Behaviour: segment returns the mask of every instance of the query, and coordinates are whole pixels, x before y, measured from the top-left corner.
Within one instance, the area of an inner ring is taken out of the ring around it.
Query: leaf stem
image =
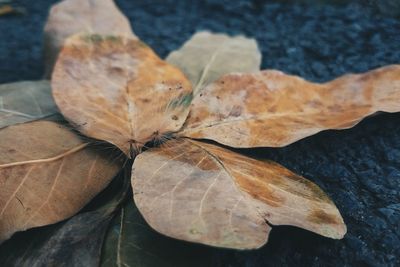
[[[54,157],[49,158],[45,159],[29,160],[28,161],[14,162],[0,165],[0,169],[10,167],[24,165],[29,164],[33,164],[49,162],[54,161],[67,156],[76,152],[83,149],[83,148],[87,147],[89,143],[84,143],[67,151],[61,154]]]
[[[121,244],[122,242],[123,226],[125,214],[125,210],[123,206],[121,210],[120,228],[118,239],[117,250],[117,266],[120,267],[122,266],[121,261]]]

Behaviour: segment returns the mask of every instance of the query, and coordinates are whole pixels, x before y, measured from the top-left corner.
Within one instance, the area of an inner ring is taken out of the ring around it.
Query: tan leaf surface
[[[89,33],[108,34],[125,35],[135,37],[128,20],[122,13],[115,4],[113,0],[65,0],[52,6],[49,13],[48,20],[44,29],[44,52],[46,72],[45,77],[50,78],[57,56],[66,39],[75,34],[84,32]]]
[[[7,127],[0,130],[0,242],[10,237],[13,233],[35,227],[54,223],[70,217],[76,213],[109,183],[121,167],[121,162],[117,161],[110,155],[105,155],[91,148],[72,132],[65,128],[53,122],[43,121],[36,121]]]
[[[227,75],[205,88],[200,95],[194,98],[189,116],[182,134],[187,137],[212,139],[220,143],[234,147],[277,147],[284,146],[306,137],[327,129],[343,129],[352,127],[365,117],[378,111],[393,112],[400,112],[400,64],[384,67],[362,74],[347,75],[323,84],[312,83],[298,77],[285,74],[279,71],[271,70],[264,71],[254,74],[233,74]]]
[[[192,95],[190,83],[178,69],[160,60],[151,49],[141,42],[130,38],[111,36],[87,35],[70,37],[60,55],[53,74],[52,84],[54,97],[58,106],[65,117],[76,125],[81,132],[88,136],[107,141],[117,146],[125,153],[129,155],[131,147],[136,148],[166,132],[174,132],[180,129],[187,116]]]
[[[2,128],[13,124],[26,122],[46,117],[57,113],[58,111],[51,94],[51,89],[49,81],[44,80],[40,81],[30,81],[18,82],[0,85],[0,128]]]
[[[268,223],[275,225],[292,225],[306,229],[331,238],[342,238],[346,231],[342,217],[333,203],[318,186],[273,162],[255,160],[213,145],[186,139],[167,143],[163,148],[149,150],[139,155],[134,162],[132,180],[135,203],[147,222],[156,230],[164,234],[175,238],[214,246],[241,249],[258,248],[267,242],[269,232],[271,228]]]
[[[207,32],[198,32],[179,49],[170,53],[166,59],[166,61],[180,68],[187,76],[196,89],[200,89],[219,78],[223,75],[234,72],[254,72],[259,71],[261,62],[261,53],[258,48],[257,43],[254,39],[247,38],[243,36],[238,36],[232,37],[225,34],[218,34]]]

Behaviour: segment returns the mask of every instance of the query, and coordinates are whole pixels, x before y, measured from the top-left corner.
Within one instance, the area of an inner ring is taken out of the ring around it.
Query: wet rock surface
[[[260,149],[244,152],[257,156],[272,159],[317,183],[331,196],[341,212],[348,227],[348,233],[343,240],[330,240],[293,227],[275,227],[271,234],[269,243],[260,250],[242,252],[214,249],[214,261],[216,266],[400,266],[400,113],[394,114],[380,114],[367,119],[352,129],[341,131],[326,131],[281,149]],[[331,6],[325,5],[263,3],[265,1],[220,1],[216,0],[194,1],[174,0],[138,1],[117,0],[117,4],[130,19],[136,34],[163,56],[177,48],[197,30],[209,30],[234,34],[243,34],[256,38],[263,53],[263,68],[274,68],[312,80],[322,82],[349,72],[361,72],[388,64],[400,63],[400,19],[385,17],[375,9],[355,4]],[[22,16],[0,17],[0,83],[31,79],[40,79],[43,73],[42,50],[42,31],[50,4],[56,2],[45,0],[37,1],[19,0],[18,3],[26,8],[27,14]]]

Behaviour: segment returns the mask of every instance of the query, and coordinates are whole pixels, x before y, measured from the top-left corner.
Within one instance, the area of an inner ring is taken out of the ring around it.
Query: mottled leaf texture
[[[30,81],[18,82],[0,85],[0,128],[19,123],[28,122],[56,114],[58,112],[51,94],[51,89],[49,81],[44,80],[40,81]]]
[[[46,77],[50,78],[53,67],[56,61],[57,56],[66,39],[75,34],[84,32],[89,33],[126,35],[135,38],[128,19],[124,16],[115,4],[113,0],[65,0],[51,7],[48,19],[44,29],[44,53],[46,68]]]
[[[200,89],[217,79],[226,74],[234,72],[254,72],[259,71],[261,62],[261,53],[258,48],[257,43],[254,39],[247,38],[243,36],[239,36],[231,37],[225,34],[217,34],[205,31],[206,32],[198,32],[179,49],[170,53],[166,59],[166,61],[180,68],[185,73],[196,89]]]
[[[48,226],[32,229],[28,231],[19,233],[15,235],[4,243],[0,248],[0,260],[2,266],[35,267],[47,266],[68,267],[72,266],[77,267],[99,267],[101,250],[103,242],[109,223],[117,209],[125,198],[130,187],[130,175],[126,175],[122,172],[111,183],[108,187],[92,200],[84,209],[84,211],[63,222]]]
[[[190,244],[177,241],[161,235],[153,231],[144,220],[140,213],[132,201],[128,201],[121,210],[119,215],[113,221],[106,237],[102,254],[101,266],[106,267],[122,266],[143,267],[194,267],[215,266],[212,261],[212,249],[210,248],[194,244]]]
[[[179,69],[162,61],[149,47],[137,40],[125,37],[93,35],[78,35],[69,39],[61,53],[53,74],[52,84],[55,100],[63,115],[77,127],[85,135],[112,143],[128,155],[132,149],[140,148],[145,143],[165,133],[178,131],[186,119],[192,97],[191,86]]]
[[[268,70],[253,74],[230,74],[223,77],[203,90],[201,94],[195,97],[192,102],[191,111],[183,132],[185,137],[211,139],[223,144],[234,147],[277,147],[284,146],[306,137],[327,129],[343,129],[352,127],[365,117],[378,111],[393,112],[400,112],[400,65],[392,65],[361,74],[346,75],[327,83],[319,84],[309,82],[296,76],[291,76],[275,70]]]
[[[266,243],[271,229],[270,225],[292,225],[306,229],[327,237],[338,239],[343,237],[346,231],[341,215],[333,203],[318,186],[275,163],[267,161],[259,161],[211,144],[185,139],[166,143],[164,147],[150,150],[140,154],[134,162],[132,180],[135,202],[147,222],[156,230],[164,234],[175,238],[214,246],[241,249],[255,249]]]
[[[109,183],[121,167],[121,164],[109,155],[107,156],[91,148],[72,132],[65,128],[53,122],[43,121],[36,121],[7,127],[0,130],[0,242],[8,238],[15,232],[60,221],[75,214]]]

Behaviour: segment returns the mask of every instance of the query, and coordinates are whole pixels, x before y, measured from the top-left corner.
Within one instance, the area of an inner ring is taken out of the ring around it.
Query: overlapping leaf
[[[39,119],[56,114],[58,111],[51,94],[51,89],[49,81],[44,80],[42,81],[30,81],[18,82],[0,85],[0,128],[19,123],[21,123]]]
[[[109,223],[117,209],[126,196],[130,185],[130,178],[124,170],[110,184],[107,188],[103,191],[84,208],[84,211],[76,215],[64,222],[45,227],[38,228],[25,232],[14,235],[11,239],[6,241],[0,248],[0,261],[3,266],[25,266],[34,267],[47,266],[68,267],[70,266],[95,267],[99,266],[102,245]]]
[[[46,78],[50,77],[58,54],[66,39],[75,34],[84,32],[89,33],[126,35],[135,38],[128,20],[120,11],[115,4],[113,0],[65,0],[51,7],[47,23],[44,30],[44,53],[46,68]]]
[[[141,154],[136,159],[133,166],[132,183],[135,202],[147,222],[157,231],[175,238],[214,246],[241,249],[257,248],[266,243],[271,228],[269,224],[278,225],[294,225],[331,238],[342,238],[347,230],[337,208],[318,186],[295,174],[275,163],[258,161],[210,144],[183,139],[169,142],[162,148],[152,149]]]
[[[54,223],[70,217],[76,213],[90,200],[108,184],[121,167],[121,162],[117,160],[111,155],[107,156],[91,148],[72,132],[64,127],[53,122],[43,121],[38,121],[18,125],[10,126],[0,130],[0,242],[8,238],[15,232],[25,230],[30,228]]]
[[[188,107],[192,98],[191,86],[179,69],[170,65],[159,59],[151,49],[141,42],[127,37],[115,36],[87,35],[80,35],[69,38],[62,52],[61,52],[54,71],[52,80],[53,94],[57,104],[64,116],[76,126],[83,133],[88,136],[107,141],[115,145],[128,155],[132,149],[139,149],[148,141],[158,138],[161,134],[178,131],[186,119],[188,112]]]
[[[217,154],[229,155],[228,152],[189,141],[181,141],[183,144],[169,143],[178,147],[169,150],[166,155],[175,155],[179,149],[187,160],[184,164],[169,165],[177,161],[166,162],[167,156],[155,160],[151,151],[140,155],[135,161],[134,186],[136,200],[147,221],[158,231],[176,238],[217,246],[236,248],[255,248],[265,243],[270,227],[265,220],[275,224],[292,224],[334,238],[341,238],[345,232],[345,226],[335,206],[323,193],[319,188],[274,163],[263,163],[261,167],[255,161],[236,155],[234,163],[221,163],[222,159],[215,160]],[[134,148],[138,149],[148,141],[155,140],[165,133],[178,131],[185,120],[191,98],[189,83],[179,71],[158,59],[151,50],[136,40],[124,37],[93,35],[78,35],[69,39],[60,55],[53,77],[53,90],[56,101],[65,116],[77,125],[78,129],[85,134],[115,144],[127,154]],[[197,171],[199,164],[207,157],[215,172],[202,172],[198,180],[188,179],[187,190],[175,200],[175,190],[185,178],[188,171]],[[239,161],[247,161],[253,171],[244,178],[237,173],[233,174],[227,170],[229,164],[245,168]],[[203,212],[204,195],[208,197],[209,188],[222,181],[211,202],[212,211]],[[162,169],[166,164],[170,173],[163,172],[165,182],[152,184],[155,176],[152,171]],[[181,213],[172,219],[173,201],[177,201]],[[276,183],[271,186],[263,181],[249,182],[252,177],[256,180],[271,179]],[[202,213],[213,216],[204,222]],[[237,103],[230,98],[228,96],[226,105]],[[200,99],[213,84],[198,95]],[[181,93],[183,81],[188,85],[185,90]],[[145,176],[151,176],[148,183],[144,186]],[[193,205],[200,205],[195,216]],[[173,85],[165,86],[166,77]],[[171,125],[170,119],[179,121],[175,125]],[[167,186],[173,186],[171,197]],[[276,187],[281,190],[274,199]],[[185,129],[184,135],[192,118],[192,114]],[[262,171],[275,178],[265,177]],[[149,208],[156,201],[159,206]],[[231,215],[227,215],[226,211],[231,209]],[[231,133],[227,133],[224,138],[229,138]],[[158,200],[159,195],[167,196]],[[237,220],[232,227],[232,219]],[[280,201],[278,207],[274,201]]]
[[[242,36],[231,37],[225,34],[216,34],[208,32],[198,32],[179,49],[170,53],[166,59],[166,61],[180,68],[187,76],[195,88],[200,89],[217,79],[226,74],[234,72],[255,72],[260,69],[261,59],[261,53],[258,48],[256,41]]]
[[[128,201],[121,210],[119,215],[114,220],[110,228],[105,241],[102,256],[101,266],[105,267],[122,266],[149,267],[184,267],[189,266],[194,267],[213,266],[212,250],[193,244],[179,242],[161,235],[155,232],[149,227],[132,201]]]
[[[323,84],[312,83],[298,77],[284,74],[278,71],[270,70],[252,74],[233,74],[227,75],[205,88],[200,95],[195,97],[192,103],[190,115],[186,123],[182,135],[187,137],[212,139],[220,143],[234,147],[277,147],[284,146],[306,137],[327,129],[345,129],[353,126],[365,117],[378,111],[395,112],[400,111],[400,65],[391,65],[362,74],[354,75],[347,75]]]

